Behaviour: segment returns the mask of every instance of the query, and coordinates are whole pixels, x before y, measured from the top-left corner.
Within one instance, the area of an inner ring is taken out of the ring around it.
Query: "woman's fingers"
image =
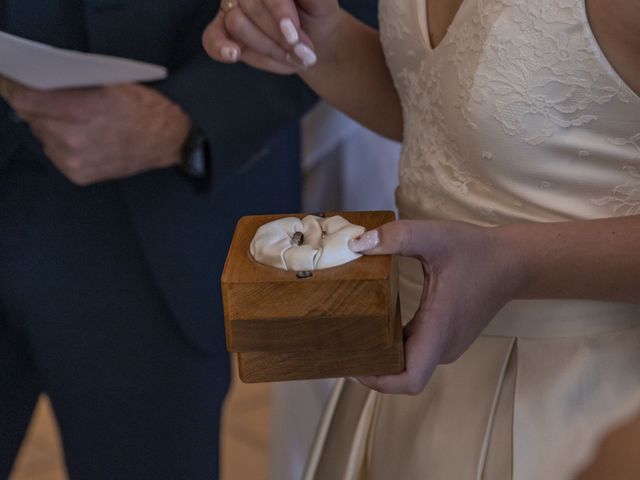
[[[279,9],[285,12],[286,17],[280,17],[279,14],[271,10],[265,0],[240,0],[238,5],[248,18],[266,35],[273,41],[278,44],[284,49],[290,48],[300,41],[299,28],[299,23],[295,6],[292,8],[284,8],[280,7]],[[277,2],[271,2],[288,7],[292,6],[289,1],[278,0]],[[296,20],[292,19],[293,14]]]
[[[284,75],[290,75],[298,72],[303,68],[293,57],[289,57],[287,63],[279,62],[252,50],[245,50],[242,54],[242,61],[255,68],[277,74]]]
[[[208,25],[203,34],[202,43],[205,50],[209,56],[218,61],[226,63],[235,63],[240,59],[241,51],[241,45],[231,38],[226,29],[224,21],[225,13],[219,12],[212,22]]]
[[[235,8],[225,14],[224,19],[226,30],[229,34],[237,43],[245,46],[245,50],[250,50],[276,61],[280,63],[288,63],[287,51],[275,42],[252,21],[242,9]]]
[[[249,21],[240,9],[237,7],[226,14],[221,11],[203,33],[203,45],[208,54],[216,60],[226,63],[234,63],[242,61],[256,68],[278,74],[292,74],[304,68],[303,63],[277,45],[268,38]],[[231,27],[235,33],[231,33],[227,26],[227,19],[230,13],[235,20],[229,21]],[[252,49],[249,45],[257,45],[259,50]]]
[[[297,5],[291,0],[260,0],[268,11],[278,27],[283,38],[290,45],[294,45],[300,41],[300,22]]]
[[[386,224],[356,239],[352,246],[353,250],[373,255],[397,254],[419,258],[425,275],[425,284],[418,312],[405,329],[406,372],[398,375],[368,378],[363,379],[363,383],[382,392],[415,394],[421,392],[438,364],[455,362],[481,333],[486,326],[511,297],[505,290],[513,283],[510,276],[511,262],[500,259],[505,246],[496,243],[492,229],[479,227],[457,222],[435,221],[398,221]]]
[[[430,223],[425,221],[400,220],[385,224],[378,228],[367,232],[351,241],[349,245],[352,251],[369,255],[381,255],[398,254],[404,256],[423,258],[432,255],[438,247],[438,243],[441,239],[440,228],[431,228]]]
[[[405,349],[406,369],[402,374],[361,378],[360,381],[371,388],[386,393],[395,393],[415,395],[421,393],[438,364],[442,362],[450,346],[452,327],[457,322],[456,311],[452,306],[448,292],[439,291],[438,285],[441,280],[442,272],[432,272],[433,266],[431,262],[443,254],[443,246],[447,246],[446,230],[441,222],[400,220],[383,225],[356,238],[350,244],[351,250],[369,255],[383,255],[396,254],[421,259],[425,280],[420,306],[410,323],[405,328]]]
[[[317,59],[314,49],[313,43],[301,27],[298,8],[295,3],[289,0],[260,0],[264,7],[269,12],[269,16],[274,24],[264,27],[272,29],[276,24],[281,39],[286,43],[282,46],[291,48],[294,54],[307,66],[311,66],[316,63]],[[258,0],[241,0],[244,2],[254,2]]]
[[[272,0],[271,9],[266,4],[265,0],[239,0],[239,7],[227,12],[225,19],[227,30],[235,40],[253,50],[260,52],[278,62],[283,63],[282,52],[288,53],[305,68],[314,65],[317,59],[311,43],[306,34],[300,30],[296,7],[290,0]],[[269,38],[269,45],[264,45],[264,38]],[[262,32],[262,37],[255,35],[254,31]],[[278,45],[281,49],[274,49],[274,45]],[[283,18],[278,15],[289,15]],[[274,7],[277,3],[278,8]]]
[[[214,59],[228,63],[234,63],[241,60],[255,67],[277,73],[292,73],[315,64],[317,59],[308,36],[300,30],[297,8],[291,0],[272,0],[267,4],[266,0],[239,0],[236,6],[224,12],[220,12],[206,30],[203,36],[203,44],[208,54]],[[281,19],[279,15],[287,16]]]
[[[438,319],[424,307],[421,307],[413,319],[406,328],[405,351],[406,364],[405,371],[400,374],[358,378],[357,380],[368,387],[383,393],[417,395],[422,392],[439,363],[448,340],[442,331],[435,327],[438,322],[445,323]]]

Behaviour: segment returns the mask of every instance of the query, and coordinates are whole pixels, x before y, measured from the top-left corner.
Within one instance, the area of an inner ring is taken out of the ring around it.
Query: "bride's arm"
[[[366,233],[352,243],[351,249],[368,255],[391,254],[414,257],[422,263],[426,284],[419,309],[405,330],[406,371],[398,375],[364,378],[362,382],[374,389],[387,393],[420,394],[438,364],[453,362],[465,351],[506,303],[516,299],[580,299],[634,303],[640,302],[640,215],[627,217],[559,223],[534,223],[495,227],[479,227],[455,221],[395,221]]]
[[[280,74],[298,73],[305,82],[325,100],[371,130],[393,139],[401,140],[403,127],[400,102],[384,58],[378,32],[357,20],[331,0],[310,0],[294,3],[290,0],[273,0],[257,6],[255,0],[239,0],[238,4],[226,13],[221,12],[207,29],[203,38],[204,47],[214,59],[230,63],[242,61],[254,67]],[[288,42],[283,32],[282,21],[290,18],[298,41]],[[305,6],[299,12],[296,5]]]
[[[640,303],[640,215],[626,217],[547,224],[542,223],[522,224],[500,227],[501,240],[515,258],[519,258],[519,264],[525,280],[517,294],[517,298],[541,299],[583,299]]]
[[[378,32],[362,23],[342,9],[339,26],[326,43],[317,44],[318,62],[314,67],[300,72],[301,78],[321,97],[338,109],[368,128],[384,136],[398,141],[402,140],[403,123],[400,102],[384,57]]]

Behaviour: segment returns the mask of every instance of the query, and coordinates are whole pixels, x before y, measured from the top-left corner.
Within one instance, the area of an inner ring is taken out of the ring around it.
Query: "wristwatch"
[[[210,164],[208,146],[205,136],[198,127],[194,126],[191,129],[182,149],[182,157],[177,169],[184,175],[190,178],[197,179],[205,179],[209,177],[210,171]]]

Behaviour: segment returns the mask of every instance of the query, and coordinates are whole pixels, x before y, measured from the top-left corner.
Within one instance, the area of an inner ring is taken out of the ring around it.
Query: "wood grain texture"
[[[388,281],[348,281],[334,280],[320,284],[298,280],[284,284],[235,285],[230,288],[232,301],[228,311],[229,325],[227,338],[229,350],[237,352],[266,351],[298,351],[312,348],[352,348],[355,341],[363,348],[377,348],[392,345],[392,336],[389,319],[389,309],[396,307],[391,301],[391,291]]]
[[[259,264],[249,254],[250,243],[259,227],[276,219],[293,216],[303,218],[304,214],[243,217],[239,222],[230,248],[222,278],[222,288],[227,346],[230,352],[238,352],[241,377],[246,381],[273,381],[291,379],[316,378],[397,372],[405,357],[397,352],[402,349],[402,341],[397,339],[400,320],[397,316],[398,302],[396,258],[389,256],[364,257],[348,264],[330,269],[315,271],[310,278],[299,279],[294,271],[286,271]],[[370,230],[395,219],[393,212],[339,212],[346,220]],[[342,373],[347,363],[357,370],[352,373]]]
[[[302,352],[260,352],[238,353],[239,378],[246,383],[252,383],[360,376],[381,375],[401,373],[405,367],[404,347],[399,302],[397,302],[397,311],[393,325],[394,340],[391,346],[377,349],[359,349],[338,351],[327,349],[319,349]]]

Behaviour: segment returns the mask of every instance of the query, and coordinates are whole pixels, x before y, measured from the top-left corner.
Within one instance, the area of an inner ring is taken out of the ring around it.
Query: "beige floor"
[[[266,480],[269,425],[270,390],[268,385],[245,385],[236,381],[227,400],[223,422],[221,462],[222,466],[222,480]],[[16,463],[15,468],[10,480],[67,480],[57,429],[48,401],[44,396],[39,403],[26,439]]]

